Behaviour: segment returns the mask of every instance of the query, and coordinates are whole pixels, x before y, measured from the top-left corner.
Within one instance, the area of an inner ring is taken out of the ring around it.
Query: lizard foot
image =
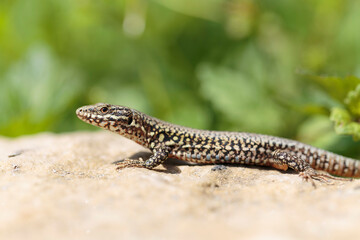
[[[116,170],[119,170],[130,167],[134,167],[143,168],[145,163],[145,161],[141,158],[137,159],[127,159],[121,160],[115,163],[117,166]]]
[[[299,173],[299,176],[303,178],[306,181],[310,181],[315,188],[316,188],[316,185],[314,180],[317,180],[324,183],[331,185],[333,185],[335,180],[346,181],[352,181],[352,179],[345,178],[335,177],[327,173],[319,172],[311,168],[308,168],[304,171]]]

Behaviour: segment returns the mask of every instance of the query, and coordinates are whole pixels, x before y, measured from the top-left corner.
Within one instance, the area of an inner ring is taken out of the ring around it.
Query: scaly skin
[[[293,169],[298,172],[301,177],[314,183],[312,179],[329,182],[329,179],[338,179],[328,174],[344,177],[360,177],[360,161],[345,157],[292,140],[276,137],[251,133],[211,131],[194,129],[168,123],[127,107],[100,103],[95,105],[84,106],[76,110],[77,116],[82,120],[93,125],[115,132],[132,140],[145,147],[150,149],[153,153],[149,159],[127,159],[119,163],[119,169],[127,167],[142,167],[151,169],[162,163],[169,157],[191,162],[203,164],[226,163],[233,163],[250,165],[269,166],[282,170]],[[328,172],[323,173],[315,170]]]

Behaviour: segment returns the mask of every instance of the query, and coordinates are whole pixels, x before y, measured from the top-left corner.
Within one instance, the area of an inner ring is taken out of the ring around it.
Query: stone
[[[181,163],[171,160],[153,170],[131,168],[117,171],[114,162],[134,155],[138,155],[147,150],[133,142],[115,134],[101,131],[97,132],[79,132],[60,134],[47,133],[11,139],[0,137],[0,239],[170,239],[289,239],[309,239],[313,238],[330,239],[358,239],[358,229],[360,225],[360,181],[345,182],[337,181],[333,186],[317,182],[317,188],[304,181],[294,172],[284,172],[264,167],[230,166],[220,171],[211,171],[214,165],[194,165]]]

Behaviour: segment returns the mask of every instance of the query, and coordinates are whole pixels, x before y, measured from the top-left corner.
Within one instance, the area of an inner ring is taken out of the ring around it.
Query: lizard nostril
[[[76,110],[76,114],[79,115],[84,113],[82,112],[84,112],[82,108],[80,108]]]

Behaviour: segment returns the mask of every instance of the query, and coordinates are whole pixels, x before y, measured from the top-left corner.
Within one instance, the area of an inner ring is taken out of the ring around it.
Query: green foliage
[[[344,101],[344,102],[352,115],[357,118],[359,118],[360,116],[360,84],[358,84],[356,88],[353,90],[348,92],[347,96]],[[352,77],[354,78],[351,79],[354,79],[354,82],[359,82],[360,80],[359,78]]]
[[[338,134],[344,134],[351,135],[353,136],[355,140],[360,140],[360,125],[358,122],[354,122],[351,118],[349,112],[344,109],[336,108],[334,108],[331,113],[330,119],[335,123],[335,129]]]
[[[351,96],[349,96],[350,92],[356,88],[360,83],[360,79],[354,76],[349,76],[342,78],[343,77],[323,76],[310,76],[311,79],[315,82],[331,97],[336,100],[340,102],[346,101],[345,98]],[[352,96],[351,99],[356,100]],[[355,92],[354,94],[351,95],[355,95]]]
[[[330,114],[330,119],[335,125],[335,131],[339,134],[352,135],[355,140],[360,140],[360,123],[359,125],[360,117],[360,78],[353,76],[348,76],[343,78],[339,77],[311,76],[309,78],[314,81],[329,98],[333,99],[333,104],[328,105],[329,110]]]
[[[217,112],[222,116],[226,116],[226,121],[222,120],[219,124],[219,129],[239,130],[236,126],[243,125],[243,131],[260,132],[270,134],[277,134],[288,119],[284,118],[286,114],[275,100],[274,95],[280,94],[280,89],[272,91],[267,79],[265,76],[267,71],[264,66],[254,53],[250,53],[243,56],[252,67],[248,68],[232,69],[228,67],[218,67],[208,64],[204,64],[198,69],[198,74],[201,84],[200,92],[212,105]],[[258,91],[258,95],[253,93]],[[267,117],[258,117],[262,115]],[[220,82],[218,79],[222,79]]]
[[[360,32],[357,27],[360,20],[360,2],[356,0],[284,1],[256,0],[167,1],[163,0],[81,1],[59,0],[0,1],[0,135],[16,136],[44,131],[62,132],[83,129],[95,129],[79,121],[73,113],[78,106],[99,102],[107,102],[130,106],[162,119],[176,123],[199,128],[258,132],[293,138],[330,149],[336,149],[341,140],[333,132],[329,115],[335,124],[337,132],[357,136],[356,126],[359,116],[359,83],[360,55]],[[311,72],[310,82],[296,72]],[[344,115],[336,113],[336,108],[347,112],[349,119],[345,121]],[[352,153],[350,144],[346,144],[345,149]],[[328,74],[339,77],[322,77]]]
[[[72,103],[76,97],[76,93],[79,92],[81,76],[71,67],[57,62],[47,49],[40,46],[32,48],[24,59],[11,66],[7,73],[1,80],[7,84],[6,88],[1,86],[0,91],[3,112],[0,124],[0,133],[11,136],[21,132],[28,133],[35,133],[45,129],[49,129],[54,128],[58,118],[62,118],[67,111],[72,108]],[[72,78],[77,78],[79,82],[72,82]],[[12,103],[11,105],[3,103]],[[41,127],[38,123],[41,122]]]
[[[339,88],[344,89],[344,85],[348,86],[352,85],[357,87],[350,91],[348,91],[346,96],[342,101],[344,106],[343,108],[335,107],[331,109],[331,113],[330,117],[331,121],[333,121],[335,125],[335,129],[338,134],[352,135],[355,140],[360,140],[360,123],[359,125],[360,117],[360,79],[355,77],[346,77],[342,83],[340,80]],[[345,92],[342,93],[345,95]],[[357,86],[354,84],[358,84]],[[343,83],[343,85],[340,84]]]

